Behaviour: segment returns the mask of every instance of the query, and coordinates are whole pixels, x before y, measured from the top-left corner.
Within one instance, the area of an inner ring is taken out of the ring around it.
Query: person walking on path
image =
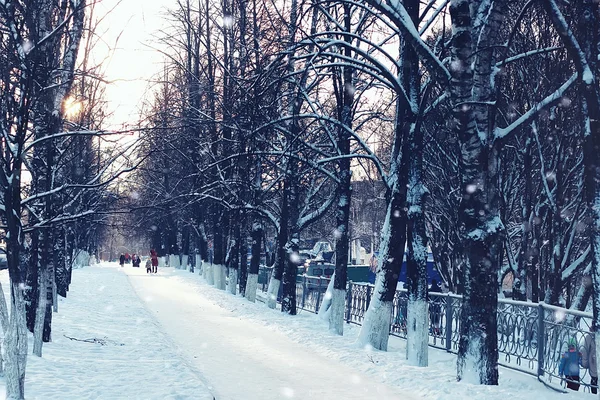
[[[591,377],[590,386],[591,384],[591,391],[593,394],[597,394],[598,388],[598,376],[596,354],[595,331],[595,327],[592,327],[592,333],[588,333],[585,337],[583,346],[581,349],[581,363],[582,367],[587,368]]]
[[[124,254],[121,254],[119,258],[119,263],[121,267],[123,267],[125,262],[125,258]]]
[[[134,254],[132,258],[132,263],[133,267],[135,267],[139,268],[140,266],[141,261],[138,255]]]
[[[152,271],[153,273],[157,273],[158,261],[158,257],[156,252],[153,248],[150,252],[151,257]]]
[[[559,375],[565,377],[567,388],[576,391],[578,391],[580,384],[580,371],[579,366],[581,362],[581,354],[578,352],[575,338],[570,338],[568,344],[568,350],[562,355],[559,367]]]

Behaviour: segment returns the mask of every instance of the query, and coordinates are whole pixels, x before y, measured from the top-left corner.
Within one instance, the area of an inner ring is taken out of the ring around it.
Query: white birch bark
[[[187,271],[191,271],[191,265],[189,265],[189,256],[187,255],[183,255],[182,257],[181,268],[187,270]]]

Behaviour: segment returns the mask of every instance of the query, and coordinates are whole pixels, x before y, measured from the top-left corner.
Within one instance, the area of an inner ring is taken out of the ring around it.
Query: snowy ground
[[[120,267],[113,263],[74,271],[72,288],[67,299],[62,299],[54,323],[53,342],[45,345],[43,358],[29,356],[26,390],[27,399],[203,399],[215,397],[219,400],[322,399],[429,399],[450,400],[467,399],[490,400],[594,398],[591,394],[578,393],[560,394],[546,388],[533,377],[502,368],[499,387],[478,386],[455,382],[455,355],[429,348],[430,368],[409,367],[404,360],[405,341],[392,337],[388,353],[359,348],[354,343],[360,327],[345,324],[345,335],[341,337],[328,333],[326,324],[313,314],[301,311],[298,316],[292,317],[208,286],[201,277],[182,270],[162,269],[158,275],[147,275],[144,268]],[[70,340],[64,335],[80,339],[98,338],[106,341],[105,345]],[[5,286],[8,278],[3,270],[0,279]]]
[[[54,314],[52,343],[44,344],[42,358],[30,355],[28,359],[25,394],[27,399],[57,399],[64,400],[95,399],[166,399],[174,400],[187,399],[214,399],[197,370],[188,364],[156,321],[133,291],[126,275],[115,264],[108,267],[90,267],[74,271],[73,282],[67,299],[59,298],[59,312]],[[4,290],[8,288],[8,271],[1,271],[0,277]],[[65,336],[81,340],[100,339],[105,344],[84,342],[69,339]],[[5,388],[3,378],[0,387],[0,398],[5,398]],[[28,351],[32,350],[31,339]]]

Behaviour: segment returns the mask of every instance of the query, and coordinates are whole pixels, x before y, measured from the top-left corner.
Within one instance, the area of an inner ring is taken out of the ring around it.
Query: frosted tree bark
[[[423,180],[423,156],[424,152],[423,133],[420,120],[411,125],[407,138],[410,157],[408,161],[407,226],[407,282],[408,293],[407,316],[407,359],[410,365],[424,367],[428,366],[428,323],[429,319],[427,297],[428,284],[427,273],[427,242],[425,220],[425,196],[427,192]],[[401,57],[402,75],[405,89],[412,102],[417,103],[420,95],[419,70],[419,62],[417,54],[414,48],[405,43],[402,49]],[[406,0],[404,4],[407,12],[414,24],[418,24],[419,12],[419,0]]]
[[[25,376],[28,344],[25,317],[25,304],[23,292],[18,283],[11,282],[11,313],[7,331],[5,331],[4,345],[6,358],[6,368],[5,370],[7,399],[24,399],[25,387]]]
[[[501,9],[506,4],[499,2],[489,3],[481,1],[452,0],[450,8],[453,31],[451,50],[451,75],[450,94],[453,107],[453,128],[460,144],[460,174],[463,197],[459,209],[465,253],[464,280],[463,310],[461,314],[460,337],[457,365],[457,378],[471,383],[493,385],[498,385],[497,306],[497,275],[500,265],[504,228],[499,213],[498,176],[498,157],[499,145],[494,136],[495,123],[490,104],[495,104],[495,91],[493,74],[496,62],[496,46],[505,11]]]

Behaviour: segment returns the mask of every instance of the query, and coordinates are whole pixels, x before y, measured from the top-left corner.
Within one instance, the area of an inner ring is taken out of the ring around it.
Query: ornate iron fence
[[[569,339],[576,339],[579,348],[583,347],[585,336],[591,333],[592,314],[574,311],[541,303],[537,304],[533,303],[503,299],[498,300],[498,345],[500,365],[536,376],[545,384],[556,390],[564,390],[565,382],[558,373],[561,357],[566,352]],[[429,345],[453,353],[457,353],[460,334],[460,318],[462,297],[454,294],[429,293],[429,314],[430,320]],[[361,325],[373,294],[374,286],[370,284],[355,283],[349,282],[347,286],[346,307],[346,322]],[[311,312],[318,312],[329,282],[329,278],[323,278],[303,276],[297,284],[297,299],[299,308]],[[402,289],[396,291],[393,302],[390,330],[390,335],[406,338],[406,325],[407,291]],[[590,375],[588,370],[581,368],[580,375],[583,391],[590,392]]]

